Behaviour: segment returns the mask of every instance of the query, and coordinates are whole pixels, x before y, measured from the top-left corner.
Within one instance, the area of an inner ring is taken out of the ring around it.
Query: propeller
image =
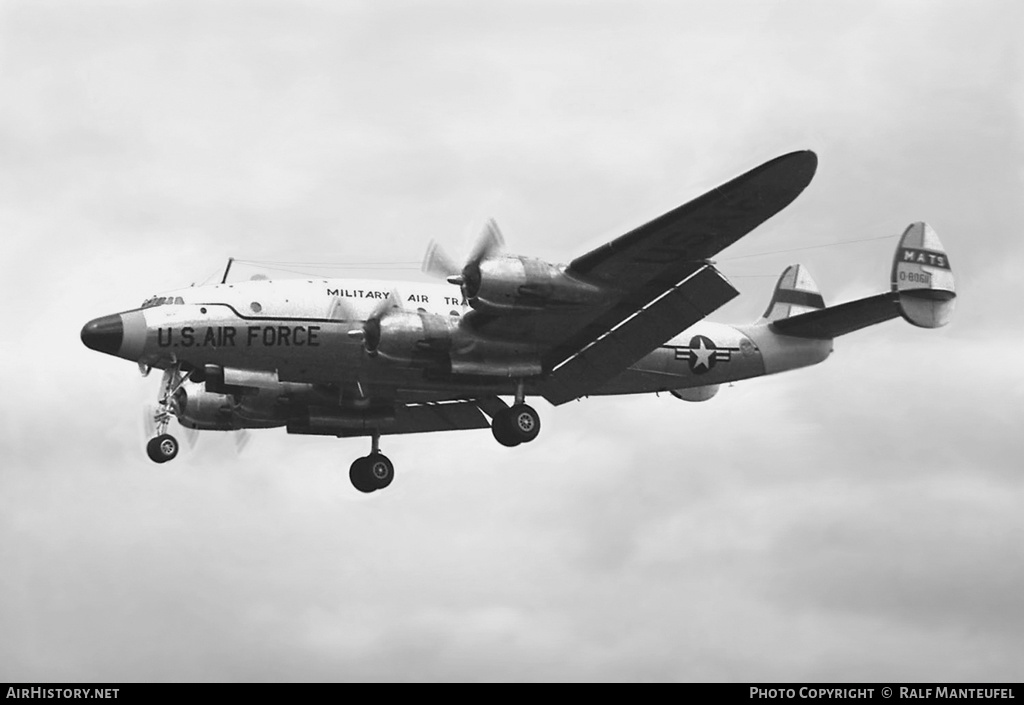
[[[440,278],[444,278],[450,283],[461,287],[464,297],[470,299],[478,293],[481,282],[480,264],[504,247],[504,239],[494,219],[489,219],[477,240],[464,265],[460,268],[456,263],[441,247],[435,240],[430,243],[421,268],[424,273]]]
[[[326,318],[332,320],[345,322],[355,320],[355,315],[350,305],[339,296],[334,296],[329,304]]]
[[[361,328],[350,330],[347,336],[363,341],[366,351],[372,355],[376,353],[381,340],[381,321],[392,311],[402,309],[401,299],[397,289],[392,289],[388,297],[379,303],[371,313]]]
[[[234,437],[236,453],[240,455],[251,440],[251,435],[248,430],[243,428],[231,432],[232,436]]]

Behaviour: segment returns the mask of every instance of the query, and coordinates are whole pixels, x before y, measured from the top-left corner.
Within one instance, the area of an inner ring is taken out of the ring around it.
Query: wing
[[[464,323],[480,335],[534,341],[540,346],[543,369],[551,375],[544,396],[556,404],[582,395],[631,365],[667,339],[709,314],[739,293],[706,261],[790,204],[812,180],[818,160],[812,151],[799,151],[776,158],[572,261],[565,273],[610,291],[608,301],[582,310],[548,310],[504,316],[471,312]],[[587,350],[587,360],[568,364]]]

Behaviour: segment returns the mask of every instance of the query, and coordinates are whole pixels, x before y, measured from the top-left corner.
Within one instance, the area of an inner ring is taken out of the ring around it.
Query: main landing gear
[[[518,403],[500,412],[492,420],[492,434],[497,441],[506,447],[514,447],[522,443],[530,442],[537,437],[540,429],[540,421],[538,413],[531,407],[525,404]]]
[[[514,404],[510,407],[500,410],[493,416],[492,425],[492,433],[497,441],[507,447],[514,447],[534,440],[540,432],[540,418],[535,409],[524,403],[525,398],[523,381],[519,381],[517,385]]]
[[[180,377],[178,366],[172,366],[165,371],[162,383],[162,393],[153,419],[156,427],[156,436],[147,443],[146,449],[148,457],[156,463],[165,463],[175,458],[179,450],[179,443],[175,437],[167,433],[167,429],[173,414],[173,396],[189,377],[191,371]]]
[[[361,492],[368,493],[388,487],[394,479],[394,466],[390,459],[379,451],[380,432],[374,431],[372,438],[372,449],[370,455],[355,459],[350,468],[350,480],[355,488]]]

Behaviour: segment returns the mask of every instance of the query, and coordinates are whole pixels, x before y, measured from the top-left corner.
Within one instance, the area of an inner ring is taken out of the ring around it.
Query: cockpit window
[[[157,297],[155,296],[148,299],[142,303],[141,308],[149,308],[168,304],[183,305],[184,303],[183,297],[180,296],[176,297]]]

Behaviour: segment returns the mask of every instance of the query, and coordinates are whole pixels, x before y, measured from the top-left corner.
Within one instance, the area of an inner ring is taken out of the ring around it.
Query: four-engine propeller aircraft
[[[91,320],[81,331],[82,342],[92,349],[137,362],[144,373],[153,368],[165,370],[148,455],[159,464],[175,458],[179,445],[166,431],[172,416],[191,429],[222,430],[286,426],[288,433],[371,437],[371,453],[351,463],[350,480],[359,491],[370,492],[390,485],[395,468],[379,447],[381,435],[490,427],[497,442],[510,447],[536,439],[541,419],[525,398],[538,395],[556,406],[584,396],[662,392],[693,402],[712,398],[720,384],[815,364],[829,357],[835,337],[899,316],[920,327],[938,327],[950,320],[956,294],[948,258],[935,232],[925,223],[912,223],[900,238],[892,268],[890,292],[827,308],[812,277],[798,264],[784,270],[763,318],[749,325],[730,326],[702,320],[738,294],[709,259],[791,203],[809,183],[818,165],[814,152],[800,151],[774,159],[563,266],[503,253],[501,235],[492,222],[462,267],[431,245],[423,270],[446,278],[450,285],[330,279],[255,280],[185,288],[150,298],[141,307]]]

